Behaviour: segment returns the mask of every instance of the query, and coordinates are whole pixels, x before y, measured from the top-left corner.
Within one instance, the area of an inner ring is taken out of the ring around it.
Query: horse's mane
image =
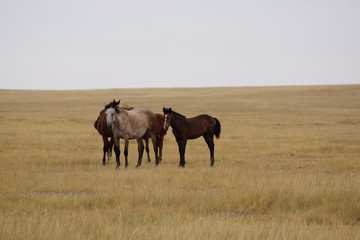
[[[115,102],[115,100],[113,100],[113,101],[106,105],[105,106],[105,110],[109,109],[110,108],[114,108],[117,113],[118,111],[119,113],[120,109],[131,110],[134,108],[132,107],[127,105],[120,107],[119,108],[120,99],[119,102]]]
[[[130,110],[135,109],[133,107],[126,105],[125,105],[120,108],[122,108],[129,111]]]
[[[115,106],[115,110],[118,114],[120,111],[120,110],[124,110],[129,111],[134,109],[135,108],[125,105],[127,106],[118,107],[120,106]]]
[[[187,118],[185,116],[177,112],[173,111],[171,111],[171,113],[177,116],[183,118]]]
[[[105,109],[108,109],[112,107],[113,103],[113,102],[108,103],[110,104],[105,105]]]

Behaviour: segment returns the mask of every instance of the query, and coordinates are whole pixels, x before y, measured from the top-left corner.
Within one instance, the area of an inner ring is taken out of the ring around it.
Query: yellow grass
[[[360,239],[360,85],[348,86],[176,89],[108,90],[88,91],[0,91],[0,239]],[[215,139],[215,166],[211,169],[208,149],[203,139],[189,141],[186,151],[187,166],[183,169],[178,167],[179,159],[178,149],[171,129],[165,137],[162,163],[156,168],[153,162],[147,163],[145,154],[142,167],[135,169],[137,154],[136,140],[131,142],[129,152],[129,168],[124,170],[123,154],[120,169],[115,170],[115,164],[102,166],[102,140],[92,125],[104,104],[115,98],[122,98],[122,103],[133,106],[144,105],[156,112],[161,112],[163,107],[169,107],[189,117],[204,113],[210,114],[220,120],[222,127],[220,139]]]

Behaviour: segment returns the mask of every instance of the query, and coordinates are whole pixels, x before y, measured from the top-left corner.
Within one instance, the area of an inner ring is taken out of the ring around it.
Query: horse
[[[160,163],[162,160],[162,152],[164,135],[165,135],[167,131],[163,128],[164,122],[164,118],[162,114],[155,113],[156,117],[156,136],[159,149],[159,154],[158,158]],[[147,132],[143,137],[143,138],[145,141],[145,148],[147,153],[148,161],[149,162],[151,161],[149,153],[149,140],[150,136]]]
[[[103,165],[112,161],[111,159],[112,155],[112,148],[114,144],[113,135],[113,134],[112,130],[107,128],[107,125],[105,115],[105,111],[115,102],[116,105],[119,105],[120,101],[116,102],[113,99],[113,102],[110,102],[107,106],[106,104],[104,109],[100,111],[99,116],[95,122],[94,121],[94,126],[95,128],[99,133],[102,137],[103,141]],[[105,156],[107,152],[107,159],[105,159]],[[107,139],[110,138],[110,141]]]
[[[188,118],[174,111],[170,108],[163,108],[164,118],[164,129],[167,130],[171,126],[179,148],[180,160],[179,167],[185,167],[185,150],[188,139],[194,139],[198,138],[202,136],[207,144],[210,151],[210,163],[212,167],[214,164],[214,143],[213,138],[214,134],[218,139],[220,136],[221,128],[221,124],[217,119],[205,114],[200,115],[192,118]]]
[[[155,164],[158,165],[159,164],[158,157],[158,146],[156,136],[156,117],[154,113],[145,107],[136,107],[130,110],[120,107],[119,107],[114,100],[112,106],[105,111],[106,120],[108,129],[112,129],[115,145],[114,150],[116,155],[117,169],[120,165],[120,138],[124,139],[125,143],[124,151],[125,161],[125,169],[128,165],[128,145],[130,139],[137,139],[138,147],[138,162],[136,167],[141,166],[143,152],[144,148],[143,141],[143,137],[147,131],[148,135],[149,134],[153,144],[155,155]]]

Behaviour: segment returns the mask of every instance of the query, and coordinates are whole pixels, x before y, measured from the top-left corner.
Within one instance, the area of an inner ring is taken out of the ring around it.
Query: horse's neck
[[[116,113],[116,123],[120,126],[121,126],[120,121],[123,121],[128,118],[128,114],[127,111],[121,108],[120,108],[118,113]]]
[[[186,122],[187,122],[186,118],[179,117],[175,115],[173,115],[173,119],[170,124],[170,125],[173,129],[177,129],[181,127],[179,126],[186,126]]]
[[[119,110],[118,115],[127,115],[127,110],[123,108],[118,108],[118,112]]]

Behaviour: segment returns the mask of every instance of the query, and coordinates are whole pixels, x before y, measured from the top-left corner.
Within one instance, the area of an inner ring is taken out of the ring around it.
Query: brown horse
[[[117,106],[114,100],[112,106],[105,111],[106,120],[108,129],[112,129],[114,135],[114,139],[115,145],[114,149],[116,156],[117,167],[121,166],[120,165],[120,138],[124,139],[125,143],[124,155],[125,157],[125,167],[129,166],[128,165],[128,147],[130,139],[137,139],[138,145],[138,163],[136,167],[140,166],[141,164],[144,147],[143,142],[143,137],[147,131],[152,139],[155,155],[155,162],[158,166],[158,149],[156,135],[156,117],[154,113],[145,107],[136,107],[130,110]]]
[[[111,102],[107,105],[105,105],[105,109],[101,110],[98,119],[94,122],[94,126],[102,137],[103,141],[103,165],[112,161],[111,159],[112,155],[112,148],[114,144],[114,142],[112,130],[107,128],[106,118],[105,117],[105,110],[112,106],[112,105],[114,101],[116,105],[119,105],[120,101],[116,102],[113,99],[113,102]],[[107,152],[107,159],[105,159],[105,156]],[[109,140],[110,137],[110,142]]]
[[[162,114],[160,114],[156,113],[156,136],[158,144],[159,150],[159,161],[163,160],[162,159],[162,152],[164,135],[165,135],[167,131],[163,128],[164,122],[164,118]],[[148,132],[143,136],[144,141],[145,139],[146,147],[145,147],[147,154],[148,159],[149,163],[151,161],[149,153],[149,138],[150,136]]]
[[[169,109],[163,108],[164,116],[164,129],[167,130],[170,124],[171,128],[172,127],[176,140],[178,144],[180,156],[180,162],[179,166],[184,168],[185,164],[185,152],[186,144],[188,139],[195,139],[201,136],[203,136],[209,148],[210,152],[210,163],[212,167],[214,163],[214,143],[213,138],[214,134],[218,139],[220,137],[221,127],[220,123],[217,119],[205,114],[201,115],[191,118],[187,118],[179,113],[175,112],[170,108]]]

